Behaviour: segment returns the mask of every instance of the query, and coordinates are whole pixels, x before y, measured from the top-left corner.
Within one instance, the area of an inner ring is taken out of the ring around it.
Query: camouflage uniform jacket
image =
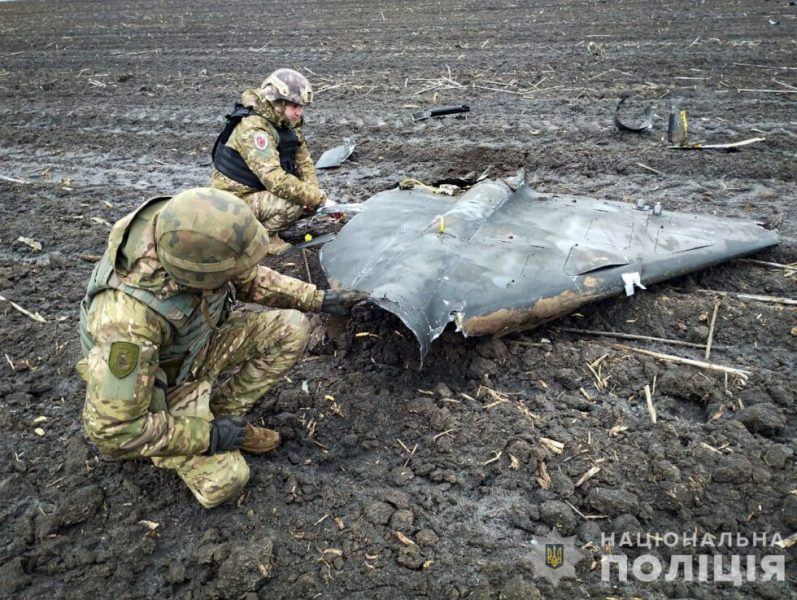
[[[276,127],[290,126],[289,122],[277,114],[273,105],[262,94],[261,90],[249,89],[243,92],[241,104],[256,110],[258,114],[243,118],[233,131],[226,145],[239,153],[249,168],[261,181],[269,193],[296,204],[316,208],[322,204],[323,199],[314,168],[301,127],[302,121],[294,129],[299,141],[295,157],[297,176],[287,173],[281,166],[278,152],[279,134]],[[231,179],[214,168],[211,181],[211,187],[231,192],[240,197],[259,191]]]
[[[87,383],[87,395],[83,413],[84,425],[91,438],[104,453],[123,458],[201,454],[209,444],[209,424],[201,418],[173,416],[166,410],[165,389],[192,381],[193,372],[202,363],[208,342],[214,331],[228,315],[233,292],[242,300],[275,307],[317,311],[324,294],[313,285],[280,274],[263,266],[254,267],[222,288],[205,292],[179,286],[159,264],[155,246],[154,217],[167,199],[157,198],[149,201],[114,225],[105,254],[94,270],[81,309],[80,335],[85,358],[78,365],[78,371]]]

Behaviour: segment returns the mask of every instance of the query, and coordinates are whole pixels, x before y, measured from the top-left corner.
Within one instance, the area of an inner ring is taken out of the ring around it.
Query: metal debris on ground
[[[619,131],[639,133],[644,133],[652,131],[653,127],[653,123],[654,111],[652,102],[644,108],[642,123],[641,125],[629,125],[621,121],[620,115],[621,109],[627,100],[634,96],[628,95],[620,99],[615,109],[614,118],[614,123]]]
[[[458,114],[470,112],[470,106],[462,104],[460,105],[442,106],[416,112],[413,113],[413,120],[416,122],[429,119],[433,117],[439,117],[454,114]]]
[[[388,190],[375,195],[320,253],[322,266],[331,285],[370,291],[372,303],[398,316],[419,341],[421,361],[434,341],[451,321],[466,336],[506,334],[532,328],[575,311],[581,305],[622,292],[626,287],[623,275],[638,273],[641,285],[656,283],[778,244],[778,235],[750,221],[672,212],[642,202],[631,204],[570,195],[535,193],[522,176],[508,180],[486,180],[455,197],[441,196],[424,187]]]
[[[306,241],[294,245],[283,253],[285,256],[299,251],[305,249],[323,245],[335,239],[336,235],[335,233],[327,233],[312,237]]]
[[[738,148],[766,140],[766,138],[760,137],[754,137],[734,142],[706,144],[704,143],[688,143],[689,132],[686,111],[681,109],[677,103],[673,103],[669,117],[668,134],[669,149],[702,150],[715,149],[732,151]]]
[[[668,143],[675,146],[681,146],[687,143],[688,135],[688,123],[685,110],[681,110],[677,103],[672,103],[668,124]]]
[[[356,141],[352,138],[345,138],[343,145],[325,151],[318,160],[315,166],[316,169],[324,169],[340,167],[344,161],[350,157],[356,146]]]

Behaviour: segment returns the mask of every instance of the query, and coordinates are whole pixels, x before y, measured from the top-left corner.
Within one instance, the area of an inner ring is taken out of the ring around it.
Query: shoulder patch
[[[255,133],[253,138],[254,144],[257,149],[262,151],[266,149],[268,145],[268,140],[266,135],[262,133]]]
[[[124,378],[131,374],[136,368],[138,363],[139,351],[138,345],[128,342],[113,342],[111,345],[108,360],[109,369],[113,375],[120,379]]]

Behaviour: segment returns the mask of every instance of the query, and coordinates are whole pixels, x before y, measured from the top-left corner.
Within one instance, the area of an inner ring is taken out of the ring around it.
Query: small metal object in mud
[[[686,111],[680,109],[677,103],[673,103],[671,109],[669,116],[668,133],[668,142],[672,145],[676,145],[681,146],[687,144],[688,134],[688,125]]]
[[[413,113],[413,119],[415,122],[428,119],[434,117],[470,112],[470,107],[467,105],[461,104],[463,105],[456,105],[436,107],[423,111]]]
[[[620,109],[631,96],[630,95],[621,98],[616,107],[614,115],[614,121],[615,125],[619,131],[639,133],[643,133],[651,131],[653,127],[653,105],[649,104],[644,108],[643,115],[643,121],[641,125],[628,125],[620,121]]]
[[[355,140],[347,137],[342,145],[331,149],[324,152],[315,165],[316,169],[323,169],[339,167],[353,152],[356,146]]]

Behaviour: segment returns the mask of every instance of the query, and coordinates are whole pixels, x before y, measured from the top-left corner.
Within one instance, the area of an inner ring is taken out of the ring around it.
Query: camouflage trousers
[[[215,333],[204,356],[194,364],[192,381],[170,390],[166,397],[167,411],[176,416],[196,416],[211,421],[215,416],[228,415],[244,416],[254,405],[303,355],[309,336],[309,322],[301,312],[294,310],[272,310],[264,312],[234,312]],[[239,450],[208,456],[188,456],[158,457],[151,459],[157,467],[175,470],[204,508],[212,508],[238,495],[249,479],[249,468]],[[222,372],[230,368],[237,369],[232,376],[212,390],[213,385]]]
[[[270,233],[282,231],[304,216],[304,207],[276,196],[267,191],[245,194],[242,198],[252,210],[258,220]]]

